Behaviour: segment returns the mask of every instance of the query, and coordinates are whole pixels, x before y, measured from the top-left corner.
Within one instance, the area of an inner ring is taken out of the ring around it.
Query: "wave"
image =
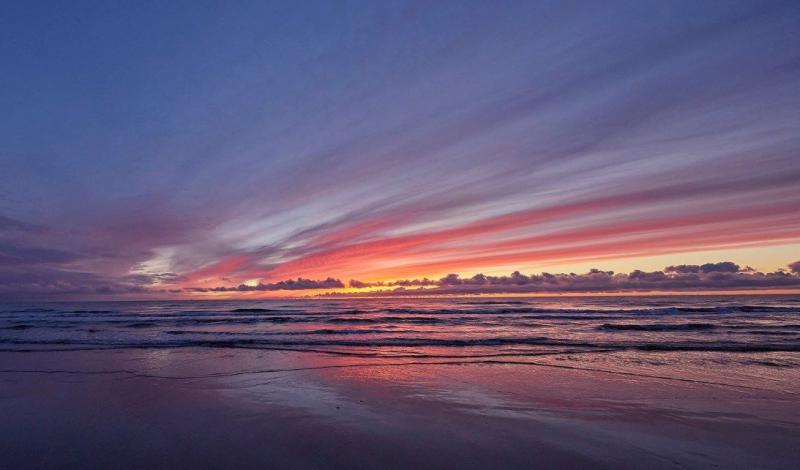
[[[602,330],[625,331],[647,331],[651,332],[664,331],[705,331],[717,328],[717,326],[709,323],[685,323],[681,324],[604,324],[597,328]]]
[[[528,320],[571,320],[582,321],[605,320],[622,319],[627,317],[619,315],[528,315],[520,317],[520,318]]]
[[[471,315],[454,316],[450,315],[439,317],[431,315],[381,316],[368,315],[360,316],[340,316],[328,314],[288,315],[226,315],[214,314],[192,315],[161,315],[131,314],[92,318],[65,316],[56,316],[0,319],[0,330],[21,330],[34,328],[65,329],[93,326],[107,326],[132,329],[214,325],[223,326],[227,325],[292,324],[391,325],[406,325],[499,326],[511,328],[533,328],[571,324],[592,327],[592,322],[596,323],[595,329],[609,331],[692,331],[720,329],[735,330],[800,330],[800,323],[785,323],[785,318],[765,324],[754,317],[750,319],[737,318],[738,323],[730,324],[726,322],[713,323],[709,321],[691,321],[683,323],[627,323],[634,317],[621,315],[555,315],[551,314],[510,316],[502,315],[475,316]],[[687,317],[693,320],[699,317]]]
[[[5,313],[40,313],[57,312],[57,310],[46,308],[30,308],[26,309],[12,309],[2,311]]]
[[[343,323],[364,324],[387,323],[393,323],[424,324],[436,324],[449,323],[450,321],[433,317],[385,317],[363,318],[350,318],[346,317],[342,318],[337,317],[325,320],[326,323]]]
[[[748,330],[744,332],[748,334],[761,335],[786,336],[800,336],[800,331],[783,331],[761,330]]]
[[[279,311],[279,310],[263,308],[236,308],[228,311],[234,313],[243,312],[272,312]]]
[[[261,323],[308,323],[318,321],[320,319],[275,316],[264,318],[257,317],[253,318],[227,318],[223,317],[205,318],[194,318],[190,317],[184,318],[154,319],[150,321],[137,321],[133,322],[125,321],[106,321],[101,323],[123,327],[136,328],[148,327],[198,325],[253,325]]]
[[[319,329],[315,330],[285,331],[240,332],[227,332],[205,331],[183,330],[168,330],[163,333],[173,335],[223,336],[300,336],[331,335],[341,335],[345,336],[350,335],[387,334],[396,333],[392,330],[382,329],[361,329],[357,330],[347,329]]]
[[[463,304],[470,305],[524,305],[528,303],[524,301],[476,301],[474,302],[463,302]]]
[[[192,338],[184,340],[120,341],[88,341],[73,339],[32,340],[0,339],[0,344],[27,346],[91,346],[96,347],[150,349],[198,347],[205,348],[263,348],[292,347],[296,348],[317,347],[379,348],[384,347],[443,347],[456,348],[512,346],[536,346],[584,348],[588,351],[594,350],[615,351],[632,350],[658,352],[793,352],[800,351],[800,344],[794,342],[774,343],[708,342],[645,343],[621,342],[589,342],[543,337],[501,337],[466,339],[454,339],[411,337],[373,338],[362,340],[338,339],[273,339],[234,337],[223,337],[204,339]],[[524,356],[527,351],[517,350],[520,356]]]
[[[134,323],[129,323],[125,325],[126,327],[131,328],[149,328],[159,326],[158,323],[154,322],[136,322]]]
[[[736,307],[739,311],[747,313],[760,312],[780,312],[795,313],[800,312],[800,307],[773,306],[744,305],[743,306]]]
[[[602,315],[617,314],[666,315],[704,313],[713,314],[748,313],[800,313],[800,307],[772,306],[744,305],[742,306],[716,306],[702,307],[680,306],[645,308],[554,308],[532,307],[514,307],[487,309],[425,309],[403,308],[388,308],[384,310],[389,313],[450,315],[457,314],[488,315],[495,314],[526,314],[577,315],[581,316],[597,314]]]
[[[598,353],[629,350],[655,353],[681,351],[748,353],[780,351],[800,352],[800,304],[792,307],[788,300],[758,306],[759,299],[711,302],[684,298],[668,304],[632,299],[555,304],[532,300],[478,299],[471,301],[400,302],[360,301],[354,303],[309,301],[283,302],[212,302],[180,303],[46,304],[39,308],[14,305],[0,306],[0,349],[48,351],[56,349],[179,348],[221,348],[286,349],[341,354],[365,355],[490,354],[494,353],[532,355],[549,351]],[[748,359],[759,360],[763,355],[754,354]]]
[[[800,307],[779,306],[743,305],[709,306],[679,306],[644,308],[553,308],[525,306],[523,302],[485,301],[460,304],[462,308],[393,307],[369,309],[332,309],[321,311],[317,310],[316,305],[290,308],[278,308],[244,307],[225,310],[188,310],[147,313],[118,311],[105,309],[80,309],[59,311],[54,309],[38,308],[8,310],[0,311],[0,318],[16,318],[20,314],[28,314],[35,313],[65,315],[72,317],[107,317],[116,319],[133,318],[161,319],[195,317],[264,317],[297,315],[302,316],[359,316],[378,313],[438,316],[459,315],[465,316],[484,315],[528,315],[530,319],[536,317],[544,319],[558,318],[569,319],[601,319],[605,317],[618,317],[622,315],[656,315],[761,313],[800,313]],[[498,304],[498,308],[475,308],[472,306],[490,306]],[[42,315],[49,318],[54,315]],[[31,317],[38,318],[39,314]]]
[[[15,325],[0,327],[0,329],[5,330],[23,330],[35,328],[35,326],[28,324],[17,324]]]

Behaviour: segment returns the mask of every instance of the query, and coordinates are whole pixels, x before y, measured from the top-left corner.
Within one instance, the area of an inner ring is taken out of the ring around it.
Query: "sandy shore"
[[[0,451],[6,468],[268,468],[661,468],[792,468],[800,458],[800,409],[795,390],[769,390],[614,373],[525,364],[420,364],[408,359],[376,361],[293,352],[189,349],[169,350],[0,353],[0,435]]]

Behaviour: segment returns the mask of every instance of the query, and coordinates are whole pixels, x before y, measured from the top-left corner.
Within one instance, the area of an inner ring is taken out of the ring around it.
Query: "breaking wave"
[[[420,356],[463,350],[471,354],[540,354],[544,351],[645,351],[653,353],[679,351],[742,353],[800,351],[800,300],[794,297],[750,296],[744,302],[733,298],[680,297],[658,298],[607,298],[543,301],[536,299],[443,299],[411,301],[407,299],[359,299],[355,300],[227,302],[210,301],[166,302],[124,302],[73,304],[0,304],[0,344],[4,350],[32,351],[37,350],[101,348],[256,348],[349,353],[362,355],[405,354]]]

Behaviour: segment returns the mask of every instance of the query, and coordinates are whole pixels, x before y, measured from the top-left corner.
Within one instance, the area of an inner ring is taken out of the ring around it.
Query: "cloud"
[[[6,232],[15,231],[20,232],[35,233],[44,231],[43,227],[38,226],[22,221],[5,216],[0,214],[0,232]]]
[[[707,263],[700,266],[701,271],[705,273],[718,272],[737,272],[740,270],[740,266],[732,262],[721,262],[717,263]]]
[[[163,284],[172,284],[184,280],[183,277],[171,272],[157,273],[152,273],[149,272],[145,273],[140,273],[128,275],[123,278],[126,281],[131,283],[144,285]]]
[[[260,283],[254,286],[243,284],[233,287],[214,287],[210,288],[200,287],[192,287],[185,289],[190,292],[239,292],[262,291],[299,290],[330,289],[344,288],[345,286],[339,279],[329,278],[322,280],[314,280],[301,278],[287,280],[266,284]]]
[[[170,21],[157,21],[149,38],[165,47],[145,51],[157,55],[146,64],[132,62],[148,44],[133,41],[130,54],[97,55],[89,34],[67,51],[36,25],[62,25],[57,12],[13,12],[12,33],[40,53],[19,54],[13,81],[0,90],[4,98],[25,103],[25,117],[5,117],[0,192],[0,266],[10,273],[2,292],[52,293],[136,289],[236,286],[250,279],[294,279],[293,285],[274,283],[240,290],[300,289],[305,280],[339,276],[353,287],[467,289],[570,289],[695,282],[689,274],[714,285],[756,282],[731,265],[677,265],[655,273],[640,271],[625,277],[599,272],[570,277],[524,273],[440,280],[410,279],[379,283],[361,280],[412,278],[421,274],[493,270],[500,266],[569,265],[680,253],[795,243],[800,239],[800,164],[797,147],[800,48],[793,47],[800,2],[680,3],[662,11],[630,2],[609,2],[590,14],[557,1],[543,9],[539,2],[517,2],[509,9],[488,2],[455,8],[449,2],[433,2],[416,21],[397,21],[407,14],[405,5],[336,9],[308,22],[309,8],[290,8],[276,17],[257,10],[233,19],[230,30],[199,27],[185,42],[216,44],[204,54],[172,60]],[[95,70],[142,70],[115,84],[114,98],[87,108],[66,98],[81,98]],[[159,74],[159,106],[141,106],[138,77]],[[244,43],[264,53],[237,55],[239,74],[207,63],[223,63]],[[122,31],[134,23],[123,10],[106,18],[88,18]],[[197,7],[198,18],[214,22],[216,12]],[[63,60],[42,62],[41,58],[65,52]],[[274,28],[248,18],[272,18]],[[185,70],[202,71],[188,84]],[[314,48],[292,47],[313,38]],[[163,11],[136,12],[159,18]],[[40,73],[45,62],[53,73]]]
[[[350,287],[357,288],[388,287],[412,287],[435,286],[440,284],[437,281],[426,278],[420,279],[408,279],[384,282],[385,281],[373,282],[364,282],[356,280],[350,280],[348,284]]]
[[[30,266],[24,267],[8,265],[0,267],[0,299],[57,299],[78,297],[82,298],[104,296],[109,296],[113,297],[134,294],[140,295],[161,294],[162,290],[149,288],[146,280],[137,277],[115,278],[106,277],[93,273],[52,268],[44,266]]]
[[[81,259],[81,255],[74,253],[56,249],[26,246],[21,243],[13,244],[7,244],[0,242],[0,262],[7,265],[13,264],[26,265],[45,264],[58,265]]]
[[[800,274],[800,261],[795,261],[797,262],[790,263],[788,266],[791,272],[795,273]]]
[[[737,272],[741,270],[740,266],[732,262],[721,262],[717,263],[708,263],[701,265],[685,265],[669,266],[664,269],[665,272],[678,273],[696,273],[701,272],[705,273],[718,272]]]
[[[430,295],[541,293],[582,293],[615,292],[733,290],[800,289],[800,261],[788,264],[790,271],[761,272],[727,261],[697,265],[673,265],[657,271],[634,270],[628,273],[592,269],[585,273],[555,273],[525,274],[519,271],[499,276],[479,274],[464,278],[458,274],[449,274],[437,280],[425,278],[370,282],[353,279],[348,282],[349,287],[359,289],[377,289],[355,295],[405,295],[423,293]],[[132,274],[115,278],[89,273],[38,266],[24,267],[8,265],[0,268],[0,298],[18,299],[31,298],[71,298],[136,296],[162,298],[204,293],[232,293],[316,290],[336,290],[345,288],[345,284],[339,279],[331,277],[319,280],[300,278],[250,285],[181,288],[171,283],[182,279],[177,274],[169,272],[161,273]]]
[[[492,276],[481,274],[463,278],[456,274],[448,274],[437,281],[421,280],[402,281],[403,285],[396,283],[366,283],[354,280],[350,281],[350,287],[397,287],[378,292],[382,294],[388,293],[403,294],[413,293],[417,289],[409,290],[404,287],[416,285],[436,286],[425,290],[426,294],[528,293],[613,292],[638,291],[683,291],[800,288],[800,262],[790,264],[793,274],[782,271],[764,273],[750,269],[743,270],[735,263],[727,261],[700,265],[689,265],[669,266],[660,271],[649,271],[635,270],[629,273],[617,273],[595,269],[583,274],[567,273],[555,274],[547,273],[527,275],[516,271],[507,276]]]

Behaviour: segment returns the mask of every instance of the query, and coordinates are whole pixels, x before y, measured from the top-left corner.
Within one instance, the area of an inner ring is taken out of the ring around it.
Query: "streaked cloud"
[[[427,287],[451,273],[539,272],[577,264],[616,269],[645,257],[670,256],[667,278],[708,272],[685,272],[688,253],[774,247],[789,259],[800,240],[800,48],[800,3],[789,1],[761,2],[735,0],[720,2],[493,2],[377,3],[241,6],[223,15],[209,5],[121,6],[102,14],[34,6],[4,10],[4,34],[14,40],[0,42],[0,62],[10,73],[0,76],[0,171],[0,293],[4,298],[98,292],[143,295],[221,289],[218,293],[269,292],[286,280],[343,279],[377,288]],[[779,267],[754,265],[764,273]]]

